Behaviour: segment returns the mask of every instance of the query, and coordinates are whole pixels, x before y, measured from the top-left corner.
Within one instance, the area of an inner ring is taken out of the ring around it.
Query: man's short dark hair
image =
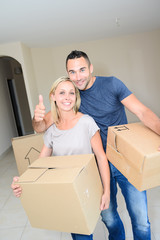
[[[86,53],[82,51],[75,50],[73,51],[67,56],[66,61],[66,70],[67,68],[67,63],[69,59],[74,59],[83,57],[88,63],[89,67],[91,63]]]

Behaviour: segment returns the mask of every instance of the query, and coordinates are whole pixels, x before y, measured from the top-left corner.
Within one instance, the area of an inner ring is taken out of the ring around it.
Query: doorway
[[[7,108],[11,108],[12,114],[13,112],[14,123],[13,123],[16,127],[17,134],[18,136],[22,136],[34,133],[34,131],[32,125],[32,120],[29,106],[28,99],[23,76],[23,72],[20,64],[17,60],[10,57],[1,57],[3,69],[3,76],[0,77],[4,79],[0,79],[6,87],[6,91],[5,91],[8,96],[9,100],[9,105],[8,103]],[[6,102],[5,100],[4,98],[4,102]]]
[[[20,109],[17,96],[16,92],[14,79],[7,79],[7,81],[10,97],[12,105],[14,115],[17,129],[18,133],[19,136],[23,136],[24,134],[22,126],[22,121],[20,117],[21,113],[20,115]]]

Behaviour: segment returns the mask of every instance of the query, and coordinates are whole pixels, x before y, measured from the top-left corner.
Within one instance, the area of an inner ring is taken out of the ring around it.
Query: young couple
[[[127,120],[124,106],[137,116],[144,124],[155,132],[160,135],[160,119],[152,111],[139,101],[125,85],[118,79],[114,77],[92,77],[93,67],[86,53],[79,51],[72,51],[68,56],[66,60],[66,68],[70,79],[73,81],[80,91],[81,101],[79,112],[77,112],[78,105],[74,105],[72,98],[75,93],[77,102],[78,97],[76,88],[73,83],[69,80],[59,83],[56,88],[51,90],[50,99],[56,110],[45,114],[45,107],[41,96],[39,100],[39,103],[36,107],[33,122],[34,129],[38,132],[46,131],[44,138],[44,146],[40,156],[53,154],[57,147],[55,155],[60,154],[59,150],[64,152],[61,154],[74,154],[77,148],[80,154],[85,153],[82,151],[88,151],[88,153],[93,150],[97,158],[99,168],[103,183],[104,189],[101,204],[101,211],[102,220],[106,226],[109,232],[109,240],[125,240],[125,232],[123,224],[117,211],[117,201],[116,197],[117,191],[117,182],[125,199],[127,209],[131,218],[134,240],[150,240],[151,236],[150,225],[148,217],[146,191],[140,192],[110,163],[110,191],[109,188],[109,177],[108,164],[103,151],[106,151],[107,133],[108,127],[115,125],[126,124]],[[58,133],[60,133],[61,139],[65,141],[65,134],[67,139],[73,139],[69,132],[73,132],[74,138],[71,142],[71,147],[65,150],[63,143],[59,145],[54,137]],[[93,239],[93,235],[85,235],[71,234],[74,240],[81,240]],[[21,195],[21,189],[16,185],[11,185],[16,196]],[[63,102],[61,96],[65,95],[68,91],[69,99]],[[87,136],[89,140],[90,150],[86,148],[86,142]],[[76,136],[80,143],[74,143]],[[73,92],[68,89],[69,85],[74,90]],[[63,86],[63,91],[60,91],[61,87]],[[80,140],[83,134],[83,141]],[[99,128],[100,130],[101,140],[99,134]],[[14,182],[17,180],[14,177]],[[79,126],[81,130],[78,130]]]

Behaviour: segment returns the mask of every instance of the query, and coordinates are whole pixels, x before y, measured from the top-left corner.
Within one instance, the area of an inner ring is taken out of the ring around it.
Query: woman
[[[50,100],[51,104],[51,108],[54,124],[48,128],[44,135],[44,144],[40,153],[40,157],[45,157],[53,155],[59,156],[60,155],[68,155],[85,154],[94,153],[96,157],[102,181],[103,185],[103,194],[101,199],[100,210],[106,209],[109,207],[110,195],[110,176],[109,167],[105,152],[104,152],[100,135],[98,126],[92,118],[79,112],[78,111],[80,104],[80,98],[79,91],[72,81],[66,77],[61,77],[54,82],[49,95]],[[16,197],[20,197],[22,190],[18,185],[15,185],[15,182],[18,181],[18,177],[14,177],[13,182],[11,186]],[[72,234],[73,240],[93,240],[93,235]]]

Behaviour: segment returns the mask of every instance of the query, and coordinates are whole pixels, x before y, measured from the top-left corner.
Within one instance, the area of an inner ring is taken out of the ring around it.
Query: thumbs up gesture
[[[39,103],[40,104],[36,105],[36,107],[34,111],[34,118],[35,122],[39,122],[43,120],[45,115],[45,107],[43,103],[43,96],[41,95],[39,95]]]

